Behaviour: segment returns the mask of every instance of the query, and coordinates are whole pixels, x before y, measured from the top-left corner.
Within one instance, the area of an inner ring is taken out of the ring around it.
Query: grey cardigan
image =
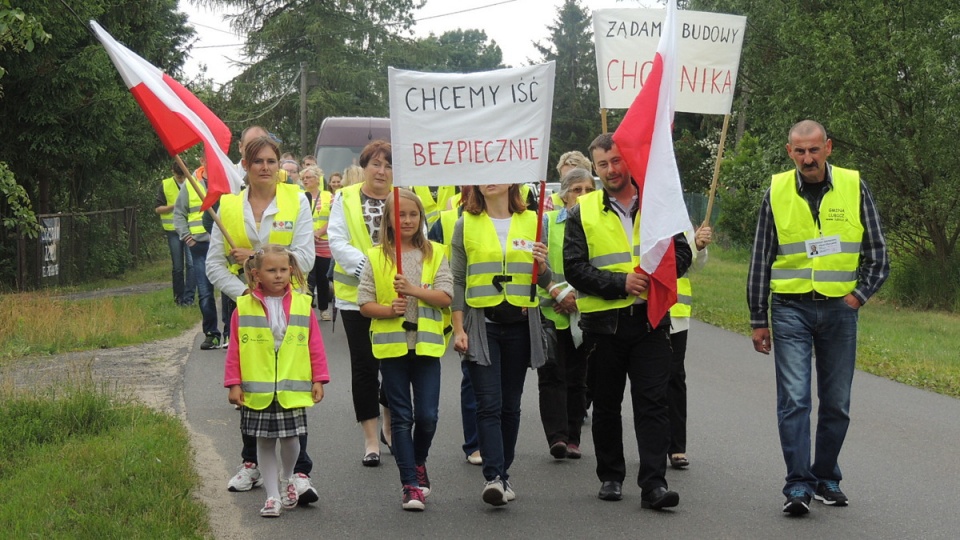
[[[490,354],[486,336],[486,323],[483,309],[473,309],[465,303],[467,261],[463,241],[463,220],[461,216],[456,223],[451,242],[452,249],[451,268],[454,279],[454,296],[451,310],[464,312],[463,325],[468,338],[468,349],[462,356],[462,360],[475,362],[483,367],[491,365]],[[527,309],[528,325],[531,339],[529,367],[535,369],[544,365],[546,358],[546,337],[541,324],[539,307]],[[548,267],[548,272],[541,273],[538,277],[538,285],[545,288],[551,280],[552,274]]]

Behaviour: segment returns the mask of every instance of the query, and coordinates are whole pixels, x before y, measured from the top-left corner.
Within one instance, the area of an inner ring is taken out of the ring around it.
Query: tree
[[[257,122],[282,139],[284,149],[300,148],[299,76],[308,76],[308,125],[318,126],[326,116],[386,116],[388,111],[386,65],[384,59],[390,51],[404,45],[397,35],[413,25],[412,11],[421,4],[416,0],[206,0],[206,4],[239,9],[239,13],[231,17],[231,25],[246,36],[245,55],[248,59],[243,72],[221,90],[232,109],[223,119],[237,131]],[[308,74],[300,74],[301,61],[307,63]]]
[[[695,9],[743,14],[748,20],[740,79],[741,88],[749,88],[750,100],[746,129],[759,137],[766,148],[783,148],[788,128],[799,119],[812,118],[824,123],[834,143],[833,163],[859,169],[876,197],[894,252],[927,260],[927,267],[943,276],[951,275],[957,261],[957,242],[960,235],[960,156],[955,149],[955,133],[960,114],[960,38],[960,10],[954,1],[934,0],[925,2],[821,0],[817,2],[772,3],[759,0],[700,0],[693,2]],[[792,166],[783,152],[770,172]]]
[[[477,29],[459,29],[446,32],[438,37],[431,33],[428,37],[413,40],[389,55],[389,64],[398,68],[432,72],[459,73],[469,73],[503,68],[502,59],[502,51],[495,41],[489,41],[485,32]]]
[[[566,0],[557,11],[557,19],[548,28],[550,35],[546,44],[533,42],[543,61],[556,61],[556,71],[553,114],[551,128],[550,163],[556,163],[562,153],[572,150],[584,152],[600,130],[598,103],[599,97],[594,45],[592,39],[591,17],[578,0]]]

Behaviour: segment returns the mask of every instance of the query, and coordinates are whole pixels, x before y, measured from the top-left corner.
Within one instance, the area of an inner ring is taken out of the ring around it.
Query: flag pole
[[[393,212],[394,226],[394,239],[396,254],[396,263],[397,273],[403,275],[402,262],[402,251],[400,235],[400,222],[399,209],[400,195],[398,187],[394,186],[392,189],[394,206]]]
[[[178,154],[176,155],[175,160],[197,194],[203,199],[206,195],[206,191],[201,188]],[[212,208],[207,208],[206,212],[211,216],[213,220],[220,230],[225,240],[231,249],[235,249],[235,245],[231,237],[222,223],[217,213],[212,210]]]
[[[540,188],[538,202],[536,242],[541,242],[542,236],[542,226],[545,197],[545,189],[546,181],[544,179],[540,181]],[[533,265],[532,278],[530,292],[530,300],[533,301],[536,297],[536,292],[539,270],[538,261],[534,257]]]
[[[607,108],[600,108],[601,116],[601,133],[608,133],[607,112]]]
[[[729,123],[731,115],[729,113],[725,115],[718,150],[718,152],[711,184],[705,218],[701,226],[709,226],[720,170]]]

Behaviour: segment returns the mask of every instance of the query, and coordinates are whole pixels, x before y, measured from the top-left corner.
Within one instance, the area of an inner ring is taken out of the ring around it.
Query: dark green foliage
[[[722,205],[723,210],[717,226],[719,231],[726,240],[738,247],[749,247],[753,243],[760,204],[764,195],[770,184],[771,173],[758,138],[746,133],[734,151],[728,151],[722,164],[720,180],[717,191],[717,204]]]

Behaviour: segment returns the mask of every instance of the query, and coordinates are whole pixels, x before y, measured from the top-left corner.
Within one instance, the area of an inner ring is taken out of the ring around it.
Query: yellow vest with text
[[[439,186],[436,200],[432,197],[430,187],[426,186],[413,186],[412,189],[420,199],[424,207],[428,228],[434,224],[439,218],[440,212],[446,208],[447,201],[453,197],[456,193],[456,186]]]
[[[467,261],[466,276],[466,303],[473,308],[493,307],[505,301],[517,307],[535,307],[539,303],[537,298],[530,300],[530,286],[532,282],[533,262],[532,245],[530,249],[513,249],[514,242],[526,246],[535,242],[538,224],[536,212],[525,211],[512,214],[511,223],[508,231],[506,253],[505,257],[493,222],[486,213],[475,215],[464,212],[463,217],[463,238]],[[501,281],[502,292],[494,284],[494,276],[507,276],[508,281]]]
[[[269,243],[284,246],[291,246],[293,239],[295,225],[300,209],[300,190],[296,185],[286,184],[277,184],[276,201],[278,212],[274,217],[273,226],[268,238]],[[245,194],[241,193],[237,194],[224,194],[220,199],[219,215],[224,227],[233,240],[237,248],[253,249],[253,245],[247,235],[244,219],[243,199]],[[232,264],[229,269],[233,274],[238,274],[242,268],[242,264]],[[231,248],[228,242],[223,242],[225,253],[229,257]]]
[[[332,199],[332,195],[330,192],[321,190],[319,193],[319,200],[312,200],[313,231],[320,229],[323,225],[328,225]],[[327,240],[328,236],[326,232],[321,236],[321,239]]]
[[[770,288],[773,293],[793,294],[814,291],[829,297],[843,297],[856,287],[860,258],[860,249],[864,230],[860,217],[860,179],[858,171],[831,166],[832,187],[824,193],[819,209],[820,227],[815,221],[807,201],[797,191],[795,169],[773,176],[770,194],[770,201],[779,244],[778,252],[771,270]],[[805,241],[822,237],[839,236],[841,252],[817,257],[808,257]]]
[[[548,259],[554,278],[554,282],[559,284],[566,281],[563,272],[563,244],[566,222],[557,223],[558,209],[544,214],[547,225],[547,233]],[[568,314],[561,314],[554,311],[553,306],[555,302],[549,291],[538,287],[538,291],[540,298],[540,309],[544,316],[554,322],[557,329],[562,330],[570,327],[570,318]]]
[[[188,208],[187,223],[191,234],[194,235],[206,233],[202,220],[203,214],[200,209],[202,205],[203,199],[196,191],[190,182],[186,182],[185,187],[188,191],[189,199]],[[198,179],[198,183],[203,181]]]
[[[260,410],[267,408],[276,397],[281,406],[286,409],[312,406],[312,371],[309,347],[311,297],[291,290],[291,305],[287,328],[279,351],[274,348],[274,338],[263,305],[259,299],[252,295],[245,295],[237,297],[239,354],[245,405],[251,409]]]
[[[173,206],[178,196],[179,192],[181,186],[177,183],[174,177],[170,177],[163,180],[162,184],[167,206]],[[168,231],[175,231],[173,220],[173,210],[169,212],[160,214],[163,230]]]
[[[612,209],[604,212],[603,203],[604,190],[598,190],[579,197],[580,215],[587,243],[589,261],[591,265],[598,269],[618,273],[633,273],[635,268],[640,265],[639,250],[639,227],[640,215],[635,216],[633,228],[633,243],[629,242],[620,219],[616,211]],[[579,291],[577,301],[578,310],[584,313],[588,313],[628,307],[637,300],[632,296],[609,300]],[[639,297],[643,299],[648,298],[645,290]]]
[[[360,190],[363,184],[361,183],[342,188],[339,192],[341,194],[343,214],[350,236],[350,245],[366,254],[373,246],[368,230],[364,221]],[[352,274],[348,274],[339,263],[335,263],[333,276],[335,296],[339,299],[353,303],[357,303],[357,288],[359,284],[359,278]]]
[[[422,356],[442,357],[448,344],[449,333],[444,331],[450,326],[451,315],[450,308],[438,308],[418,299],[417,304],[418,316],[415,354]],[[403,327],[404,316],[385,319],[377,318],[372,319],[370,329],[373,355],[379,359],[395,358],[405,356],[408,351],[406,331]],[[398,296],[393,287],[393,280],[396,274],[396,267],[383,254],[382,246],[378,245],[368,251],[376,288],[377,303],[389,306]],[[422,262],[421,286],[432,286],[436,275],[444,259],[444,249],[439,243],[431,242],[434,251],[431,259]]]

